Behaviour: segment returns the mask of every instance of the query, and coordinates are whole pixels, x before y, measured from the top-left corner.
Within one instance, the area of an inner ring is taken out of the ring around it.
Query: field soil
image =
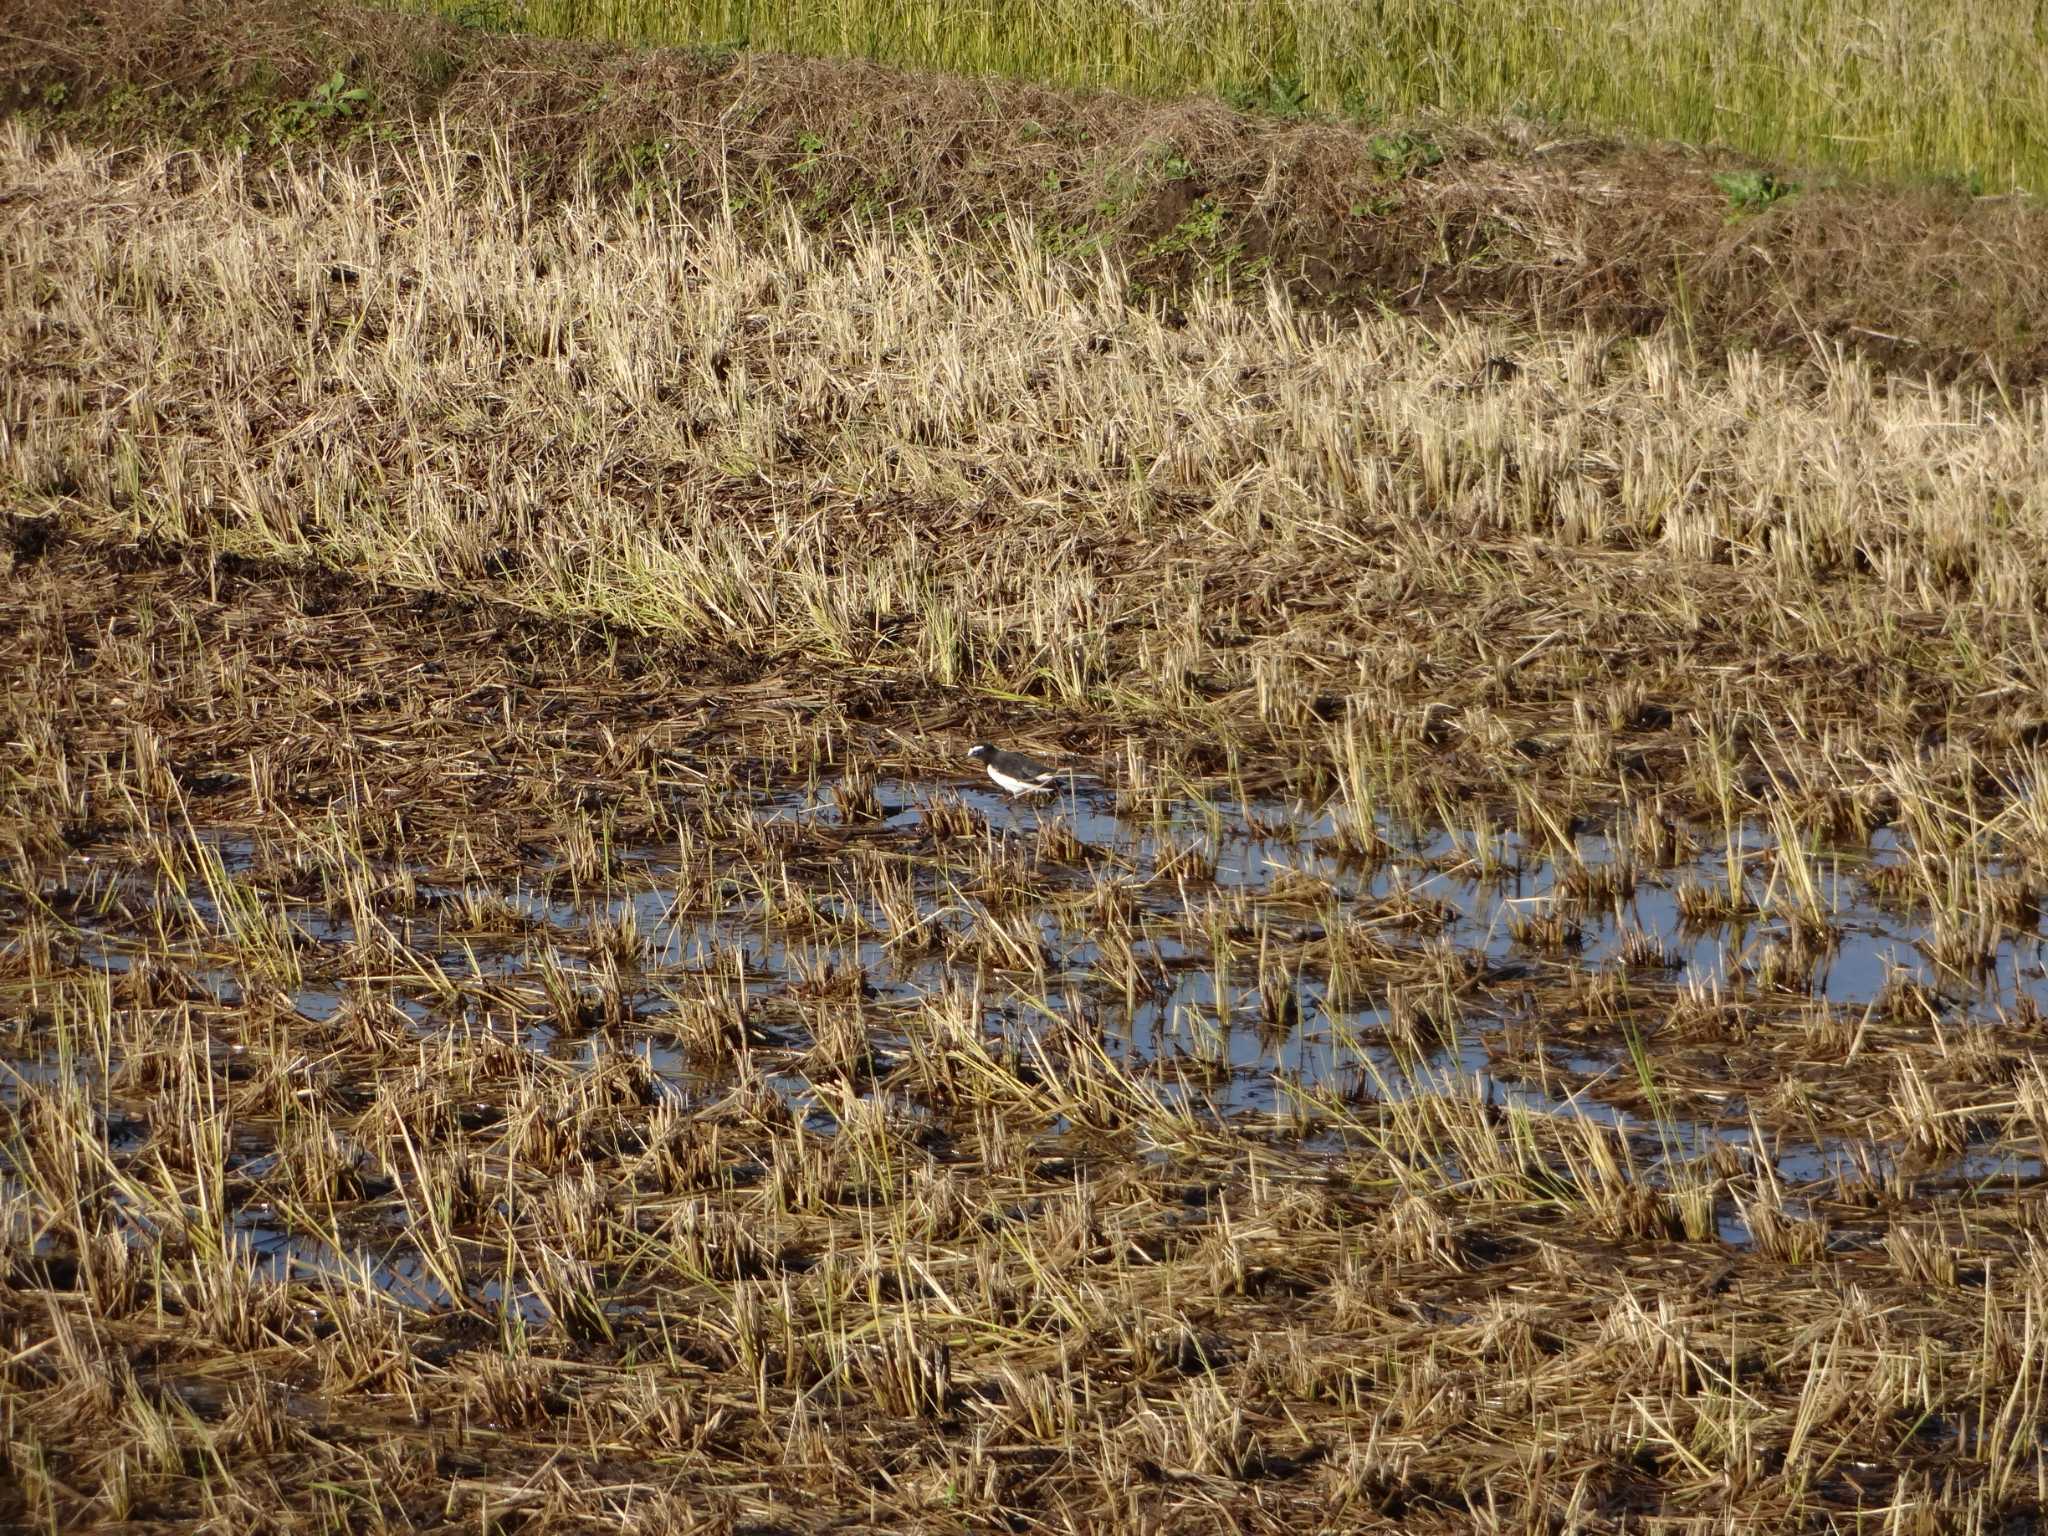
[[[121,2],[0,8],[0,723],[0,1523],[15,1529],[736,1532],[2017,1532],[2048,1515],[2047,1073],[2048,424],[2041,216],[1946,190],[1816,186],[1734,217],[1719,156],[1491,126],[1305,123],[813,61],[546,45],[344,7]],[[1014,803],[963,755],[991,738],[1058,763],[1058,793]]]
[[[743,659],[858,671],[897,697],[948,696],[1098,763],[1138,744],[1196,774],[1251,773],[1325,795],[1342,769],[1353,792],[1441,814],[1470,796],[1513,807],[1536,795],[1562,823],[1638,801],[1713,820],[1782,800],[1829,827],[1869,831],[1938,792],[2029,823],[2024,787],[2047,725],[2040,400],[1887,376],[1859,360],[1696,359],[1684,339],[1351,317],[1202,290],[1177,311],[1130,305],[1115,274],[1019,242],[1000,252],[923,230],[850,226],[828,239],[798,220],[677,222],[602,187],[536,205],[517,148],[437,139],[255,157],[227,147],[107,151],[18,120],[8,125],[6,380],[13,542],[190,549],[579,620]]]
[[[1636,1530],[1670,1521],[1789,1533],[1915,1510],[1927,1530],[2008,1531],[2041,1511],[2043,1018],[2027,1006],[1987,1020],[1947,990],[1901,981],[1860,1007],[1830,1007],[1790,960],[1701,988],[1656,956],[1594,966],[1540,923],[1503,959],[1440,941],[1441,911],[1406,887],[1473,861],[1359,841],[1334,884],[1279,869],[1251,895],[1220,883],[1216,837],[1152,833],[1148,858],[977,796],[933,742],[989,723],[938,689],[883,697],[859,669],[769,667],[475,599],[392,594],[339,576],[194,549],[96,546],[61,533],[16,538],[0,592],[7,759],[0,1009],[6,1490],[0,1516],[25,1527],[713,1532],[934,1531]],[[1267,1077],[1219,1053],[1233,1034],[1279,1044],[1307,1025],[1295,996],[1349,1025],[1323,1068],[1277,1070],[1264,1113],[1217,1108]],[[1233,969],[1254,1001],[1221,1031],[1133,999]],[[1629,882],[1688,855],[1670,824],[1646,821]],[[1555,924],[1597,921],[1611,865],[1543,910]],[[1123,782],[1135,828],[1194,792]],[[1822,917],[1775,946],[1832,944]]]

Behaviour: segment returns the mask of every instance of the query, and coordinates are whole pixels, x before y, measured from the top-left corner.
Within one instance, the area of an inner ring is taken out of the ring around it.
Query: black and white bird
[[[996,747],[988,742],[972,746],[967,755],[984,766],[991,780],[1014,797],[1052,792],[1057,786],[1059,771],[1025,755]]]

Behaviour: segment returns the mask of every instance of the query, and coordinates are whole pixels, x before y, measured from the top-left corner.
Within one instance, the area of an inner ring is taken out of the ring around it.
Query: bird
[[[1053,792],[1059,771],[1024,755],[983,742],[973,746],[966,755],[984,765],[990,779],[1014,797]]]

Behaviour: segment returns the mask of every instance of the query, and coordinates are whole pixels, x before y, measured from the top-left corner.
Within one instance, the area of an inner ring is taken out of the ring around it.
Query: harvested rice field
[[[527,159],[520,116],[392,120],[353,104],[272,145],[118,130],[40,87],[0,132],[0,1524],[27,1531],[1989,1532],[2032,1531],[2048,1511],[2048,928],[2047,406],[2019,366],[1899,369],[1894,355],[1491,307],[1338,311],[1270,270],[1138,283],[1121,247],[732,198]],[[1047,794],[1007,795],[967,752],[990,741],[1057,769]],[[88,79],[29,31],[0,39],[9,80]]]

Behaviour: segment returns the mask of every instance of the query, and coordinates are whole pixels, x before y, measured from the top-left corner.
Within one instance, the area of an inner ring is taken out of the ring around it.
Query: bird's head
[[[984,761],[993,755],[995,749],[991,743],[979,743],[970,748],[967,755],[971,760]]]

